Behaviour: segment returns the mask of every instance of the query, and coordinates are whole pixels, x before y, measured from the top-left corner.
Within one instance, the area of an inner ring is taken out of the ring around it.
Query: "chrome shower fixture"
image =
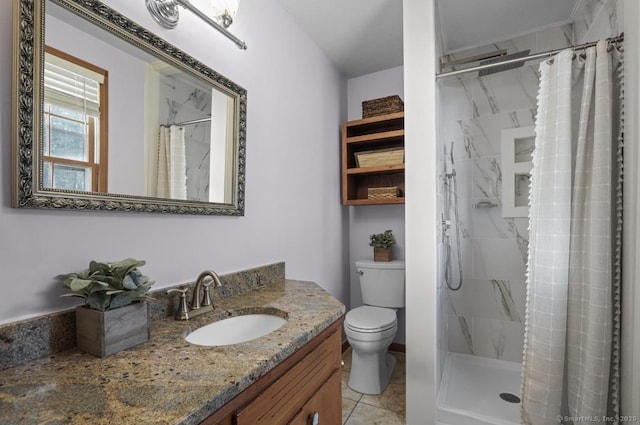
[[[163,27],[169,29],[175,29],[179,20],[179,14],[178,5],[192,12],[232,41],[241,49],[246,50],[248,45],[244,42],[227,30],[233,21],[232,12],[225,8],[223,13],[215,18],[220,20],[222,24],[218,22],[190,3],[190,0],[145,0],[147,8],[155,20]]]

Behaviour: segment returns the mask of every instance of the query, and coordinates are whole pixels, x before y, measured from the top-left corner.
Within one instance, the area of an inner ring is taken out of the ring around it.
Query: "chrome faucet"
[[[180,293],[180,303],[175,315],[176,320],[187,320],[207,312],[213,311],[213,304],[211,298],[210,287],[212,282],[218,287],[222,285],[218,275],[213,270],[208,270],[202,272],[198,277],[194,286],[192,299],[190,307],[187,305],[186,294],[188,288],[180,289],[170,289],[166,292],[169,294],[176,292]],[[213,281],[204,282],[208,276]],[[203,295],[200,299],[200,293],[202,289]]]

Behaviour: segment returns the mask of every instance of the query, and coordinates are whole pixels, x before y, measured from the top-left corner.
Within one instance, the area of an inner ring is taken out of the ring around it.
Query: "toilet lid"
[[[396,314],[394,310],[388,308],[369,306],[361,306],[350,311],[346,314],[345,321],[348,327],[356,331],[369,332],[383,331],[393,327],[396,323]]]

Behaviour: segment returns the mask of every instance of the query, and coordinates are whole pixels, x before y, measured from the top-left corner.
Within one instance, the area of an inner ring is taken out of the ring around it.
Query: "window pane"
[[[50,155],[49,132],[49,118],[48,114],[45,113],[43,117],[44,118],[43,129],[43,155],[48,156]]]
[[[51,168],[52,164],[49,162],[44,162],[43,165],[43,179],[42,184],[44,188],[50,188],[52,187],[52,183]]]
[[[88,152],[85,134],[85,125],[83,124],[56,117],[50,117],[51,156],[69,159],[84,161],[88,160]]]
[[[58,189],[63,189],[81,191],[91,191],[91,173],[89,168],[57,164],[54,164],[53,175],[53,188]]]
[[[50,110],[50,113],[61,116],[70,118],[75,120],[85,122],[85,115],[83,110],[79,109],[75,109],[67,108],[54,104],[46,102],[45,105],[45,110],[48,109]]]

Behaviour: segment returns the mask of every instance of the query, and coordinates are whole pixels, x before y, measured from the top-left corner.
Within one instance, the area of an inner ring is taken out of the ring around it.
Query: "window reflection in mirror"
[[[42,148],[43,158],[43,187],[48,188],[82,191],[107,192],[107,163],[108,153],[107,131],[107,111],[108,75],[107,71],[49,46],[45,46],[43,128]]]

